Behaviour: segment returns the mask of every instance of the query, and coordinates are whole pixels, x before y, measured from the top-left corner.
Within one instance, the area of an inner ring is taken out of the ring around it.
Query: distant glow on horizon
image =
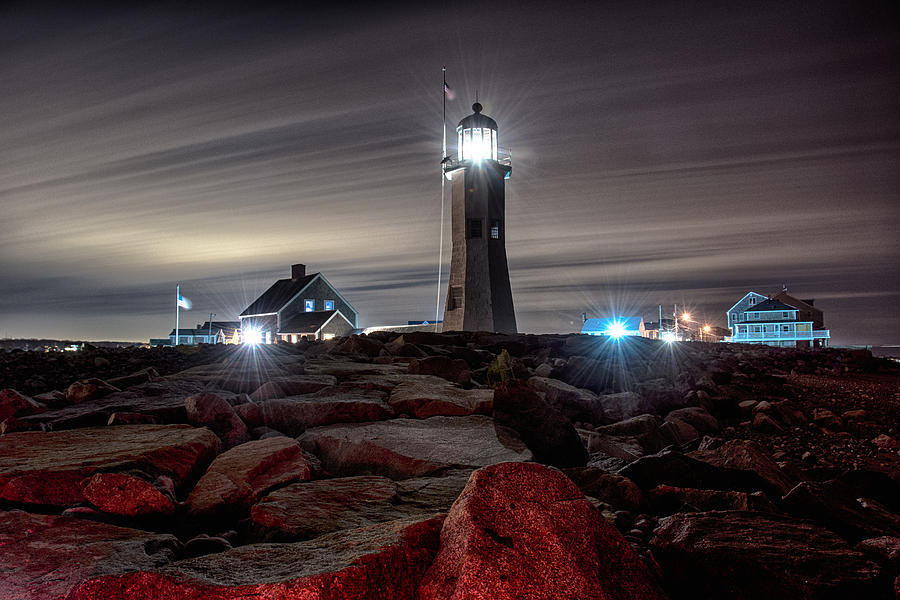
[[[667,343],[671,343],[677,341],[677,335],[672,332],[664,332],[661,336],[662,340]]]

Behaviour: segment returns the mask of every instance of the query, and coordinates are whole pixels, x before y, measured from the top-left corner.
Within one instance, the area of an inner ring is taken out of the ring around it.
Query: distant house
[[[197,327],[198,330],[206,331],[210,339],[215,340],[208,343],[227,344],[240,344],[240,321],[214,321],[211,323],[208,321]]]
[[[213,344],[235,344],[240,342],[239,322],[207,322],[199,324],[194,328],[179,328],[177,344],[182,345]],[[175,345],[176,341],[175,329],[170,332],[168,339],[168,345]],[[167,340],[151,340],[151,345],[157,345],[153,342],[164,342]]]
[[[642,336],[651,339],[661,339],[661,334],[664,334],[668,332],[674,332],[675,328],[675,320],[670,318],[662,318],[662,331],[660,331],[660,321],[649,321],[644,323],[644,328]]]
[[[246,340],[255,338],[262,343],[275,343],[279,341],[296,342],[300,339],[327,339],[348,334],[357,328],[358,312],[328,281],[321,273],[307,274],[305,264],[292,265],[291,278],[278,280],[240,314],[240,319],[242,338]]]
[[[607,318],[591,318],[584,321],[581,333],[584,334],[598,336],[606,336],[618,338],[628,336],[645,336],[645,329],[642,317],[611,317]]]
[[[830,332],[822,328],[823,320],[820,310],[814,321],[812,312],[774,298],[768,298],[751,291],[727,312],[731,335],[725,338],[725,342],[763,344],[774,346],[824,347],[830,337]],[[812,309],[812,304],[802,303]]]

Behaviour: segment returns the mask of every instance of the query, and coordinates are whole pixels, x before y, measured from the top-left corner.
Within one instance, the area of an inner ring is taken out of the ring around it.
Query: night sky
[[[394,324],[434,317],[440,212],[441,64],[457,99],[448,103],[450,151],[455,153],[455,124],[470,111],[475,94],[500,126],[500,145],[511,149],[514,170],[507,187],[507,249],[519,328],[530,333],[579,330],[582,313],[655,316],[657,304],[686,306],[700,317],[724,326],[724,312],[749,290],[816,299],[836,344],[900,344],[900,51],[897,2],[768,3],[620,6],[459,2],[317,12],[277,9],[91,11],[22,4],[0,12],[0,336],[135,340],[166,336],[173,326],[175,284],[195,305],[181,323],[233,318],[296,261],[324,274],[360,311],[360,325]],[[443,302],[450,245],[445,235]]]

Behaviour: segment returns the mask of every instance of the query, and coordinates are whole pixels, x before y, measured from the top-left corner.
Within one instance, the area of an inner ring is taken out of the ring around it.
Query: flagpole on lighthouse
[[[437,323],[440,319],[440,307],[442,264],[443,239],[444,225],[444,198],[445,178],[444,169],[447,156],[446,112],[446,104],[448,88],[446,80],[446,66],[442,66],[442,74],[443,78],[442,89],[443,118],[442,129],[442,158],[440,167],[441,173],[441,203],[440,224],[439,247],[439,258],[437,282],[435,324],[435,331],[437,331]]]
[[[174,346],[177,346],[179,341],[179,324],[180,292],[180,285],[176,285],[176,310],[175,333],[175,341]]]

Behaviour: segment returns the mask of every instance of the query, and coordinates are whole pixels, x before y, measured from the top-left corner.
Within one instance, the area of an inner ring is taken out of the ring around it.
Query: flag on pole
[[[177,306],[186,310],[190,310],[192,306],[191,301],[182,295],[178,294],[177,301]]]
[[[455,98],[455,94],[451,88],[449,86],[446,81],[444,79],[443,84],[444,93],[449,100],[454,100]]]

